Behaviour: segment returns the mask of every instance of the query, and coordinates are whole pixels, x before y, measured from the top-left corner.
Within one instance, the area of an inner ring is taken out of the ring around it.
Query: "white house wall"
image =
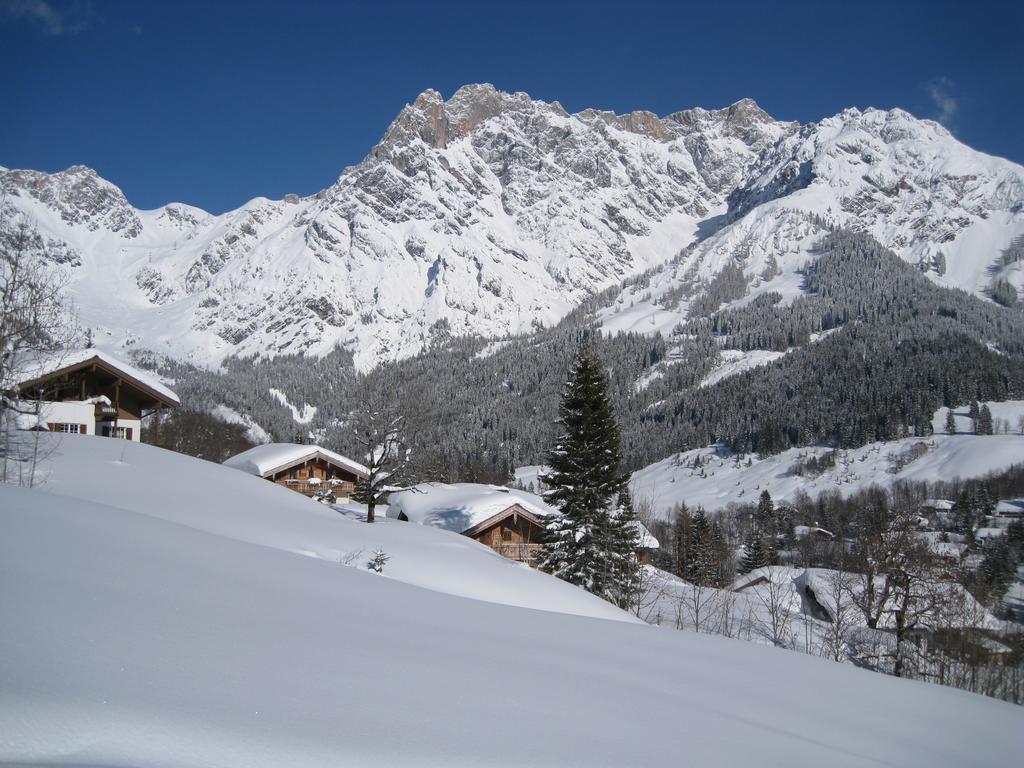
[[[57,423],[80,424],[86,425],[86,434],[96,435],[95,405],[91,403],[73,402],[44,402],[41,404],[39,421],[44,424]]]

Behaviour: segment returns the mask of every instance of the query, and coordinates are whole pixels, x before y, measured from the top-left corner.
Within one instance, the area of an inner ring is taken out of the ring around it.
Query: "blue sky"
[[[662,114],[693,106],[720,107],[749,96],[778,119],[816,120],[850,106],[901,107],[921,117],[940,119],[962,142],[1024,163],[1024,67],[1018,49],[1024,14],[1022,2],[712,2],[692,3],[604,2],[396,3],[290,2],[123,2],[96,0],[0,0],[0,76],[5,116],[0,122],[0,166],[53,171],[85,163],[122,188],[132,203],[144,209],[179,200],[220,213],[258,195],[311,194],[332,183],[345,166],[360,161],[404,104],[430,86],[449,96],[461,83],[484,82],[562,103],[570,112],[592,106],[622,112],[643,108]]]

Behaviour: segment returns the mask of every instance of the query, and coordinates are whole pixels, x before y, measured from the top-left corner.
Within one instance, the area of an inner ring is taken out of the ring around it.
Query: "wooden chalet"
[[[557,510],[547,504],[536,494],[504,487],[465,483],[455,484],[425,483],[392,494],[389,500],[388,517],[444,529],[467,536],[493,549],[507,558],[532,565],[537,565],[543,551],[543,535],[548,519],[559,514]],[[641,563],[649,564],[659,544],[649,531],[638,522],[639,545],[636,553]]]
[[[506,558],[530,564],[536,563],[543,551],[542,538],[545,524],[542,518],[519,503],[512,503],[507,508],[467,529],[462,534],[490,547]]]
[[[307,496],[330,497],[346,499],[354,493],[358,482],[368,477],[368,470],[362,465],[335,452],[313,445],[273,443],[255,447],[226,460],[225,465],[256,475]]]
[[[38,412],[38,426],[58,433],[95,435],[141,441],[142,419],[154,415],[153,428],[158,432],[161,413],[180,404],[178,396],[150,374],[141,371],[107,354],[94,349],[63,353],[36,365],[17,386],[17,398]]]

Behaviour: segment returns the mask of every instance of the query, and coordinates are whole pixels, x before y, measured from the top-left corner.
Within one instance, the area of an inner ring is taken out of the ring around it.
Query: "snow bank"
[[[1024,750],[1019,708],[964,692],[885,677],[844,665],[714,637],[461,599],[370,573],[203,529],[204,518],[226,518],[234,529],[250,514],[265,532],[268,520],[292,521],[294,531],[335,531],[338,539],[355,537],[354,529],[388,537],[394,528],[415,533],[438,569],[448,557],[467,565],[458,537],[412,525],[358,525],[339,518],[313,525],[318,505],[263,481],[190,459],[171,460],[155,449],[107,440],[118,452],[99,451],[100,439],[79,438],[89,451],[64,450],[45,489],[0,488],[0,762],[148,767],[232,765],[260,768],[340,766],[615,766],[668,764],[684,753],[693,765],[1007,766]],[[150,508],[161,515],[195,495],[163,497],[172,485],[198,487],[214,499],[184,524],[139,511]],[[89,470],[104,469],[106,496],[96,481],[78,499],[66,463],[99,453]],[[110,477],[156,482],[155,469],[174,470],[175,479],[124,502]],[[444,538],[447,547],[431,547],[432,537]]]
[[[211,412],[213,416],[229,423],[237,424],[246,428],[246,435],[249,440],[257,444],[272,443],[272,437],[251,416],[242,414],[224,405],[218,405],[213,408]]]
[[[140,444],[95,437],[44,435],[40,453],[47,457],[41,469],[40,498],[63,495],[183,525],[230,539],[336,564],[340,562],[364,566],[378,548],[390,556],[386,571],[389,577],[445,593],[527,607],[628,621],[628,616],[612,606],[561,581],[512,562],[468,538],[432,529],[384,520],[372,525],[357,523],[334,510],[266,480],[216,464]]]
[[[274,388],[270,388],[269,393],[281,406],[290,410],[294,421],[299,424],[304,425],[309,424],[312,420],[317,412],[317,408],[309,404],[303,404],[301,409],[290,403],[286,395],[281,391]]]
[[[767,365],[789,353],[787,352],[764,350],[752,350],[747,352],[729,349],[721,351],[721,363],[700,382],[700,387],[708,387],[725,379],[755,368]]]

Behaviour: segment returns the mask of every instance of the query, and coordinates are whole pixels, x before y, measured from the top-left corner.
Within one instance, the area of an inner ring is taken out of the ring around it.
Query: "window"
[[[132,428],[128,427],[116,427],[104,426],[102,432],[103,436],[132,440]]]
[[[77,434],[84,433],[84,430],[80,430],[81,425],[77,424],[63,423],[54,423],[49,425],[51,431],[67,434]]]

